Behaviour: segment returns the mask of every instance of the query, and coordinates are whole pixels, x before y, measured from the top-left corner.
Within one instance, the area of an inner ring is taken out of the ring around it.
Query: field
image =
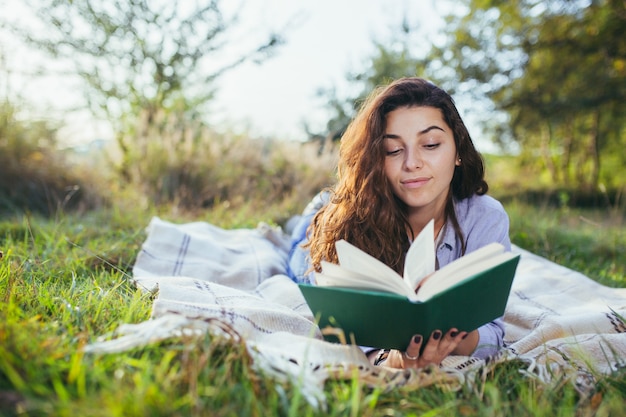
[[[297,386],[277,382],[254,373],[243,346],[211,338],[173,340],[122,354],[84,356],[80,348],[86,343],[117,328],[122,323],[140,322],[150,317],[151,299],[134,288],[128,278],[136,254],[145,237],[144,228],[153,214],[179,223],[193,218],[168,211],[142,210],[128,206],[77,214],[60,214],[51,219],[34,216],[14,216],[0,221],[0,248],[4,254],[0,267],[0,415],[164,416],[191,415],[234,416],[299,415],[433,415],[552,416],[623,415],[626,410],[626,372],[602,376],[591,396],[581,397],[566,380],[546,387],[519,374],[521,364],[512,362],[496,367],[472,388],[451,392],[437,386],[412,392],[385,392],[361,386],[355,381],[329,383],[325,389],[330,410],[316,410],[302,399]],[[608,286],[625,287],[626,243],[622,215],[606,211],[532,206],[511,199],[505,204],[512,221],[511,234],[514,243],[557,262],[582,272]],[[261,221],[279,223],[285,220],[285,209],[260,205],[243,207],[235,212],[218,206],[193,216],[194,220],[205,220],[226,228],[250,227]]]

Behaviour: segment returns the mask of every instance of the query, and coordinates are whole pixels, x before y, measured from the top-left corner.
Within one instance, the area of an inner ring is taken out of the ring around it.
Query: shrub
[[[0,213],[28,211],[49,216],[61,209],[68,210],[86,210],[101,204],[103,200],[85,180],[78,175],[63,153],[55,148],[58,127],[46,121],[21,121],[17,116],[17,109],[7,101],[0,104]]]
[[[183,122],[175,115],[159,114],[160,118],[133,130],[134,138],[124,138],[123,143],[132,144],[132,150],[126,149],[124,154],[125,160],[120,162],[124,169],[120,173],[120,180],[127,181],[123,186],[139,192],[152,206],[172,205],[178,209],[193,211],[210,208],[222,203],[236,209],[251,202],[293,204],[294,209],[302,208],[316,192],[333,182],[334,153],[320,154],[316,145],[294,142],[252,138],[248,136],[229,133],[218,133],[201,123]]]

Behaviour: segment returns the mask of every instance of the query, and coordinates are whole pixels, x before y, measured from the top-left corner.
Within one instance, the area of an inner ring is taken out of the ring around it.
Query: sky
[[[219,79],[216,99],[212,104],[212,121],[238,131],[246,131],[256,136],[298,140],[307,138],[302,123],[307,122],[313,129],[322,131],[328,116],[328,110],[316,93],[321,88],[336,88],[340,93],[347,90],[346,74],[351,71],[363,71],[373,51],[373,41],[389,39],[393,27],[400,25],[406,13],[411,24],[427,37],[437,31],[441,24],[442,2],[430,0],[229,0],[221,3],[227,13],[232,5],[245,4],[239,11],[242,27],[250,40],[261,39],[272,30],[285,29],[285,44],[277,49],[273,57],[259,64],[247,63],[229,71]],[[9,89],[37,105],[40,112],[48,117],[64,117],[68,127],[64,130],[67,140],[89,140],[106,137],[109,133],[105,125],[93,123],[87,111],[78,111],[67,117],[62,109],[73,106],[80,108],[82,97],[76,96],[79,86],[69,79],[51,79],[44,76],[24,81],[17,73],[9,74]],[[3,52],[10,63],[19,63],[21,68],[33,68],[44,58],[40,55],[13,48],[2,41]],[[12,8],[17,14],[19,7],[12,2]],[[430,39],[423,44],[428,47]]]
[[[257,22],[265,20],[270,27],[273,23],[294,22],[288,29],[285,44],[277,50],[276,56],[259,65],[248,64],[234,70],[221,79],[216,109],[225,120],[234,119],[245,128],[247,122],[258,134],[290,139],[304,139],[303,121],[308,122],[314,128],[323,129],[328,115],[323,102],[316,94],[317,89],[334,87],[340,92],[347,90],[346,74],[350,71],[362,71],[373,51],[373,41],[389,38],[392,26],[399,26],[406,11],[411,22],[427,33],[435,32],[440,22],[433,0],[308,0],[304,1],[262,0],[254,4],[265,4],[262,10],[252,12]]]

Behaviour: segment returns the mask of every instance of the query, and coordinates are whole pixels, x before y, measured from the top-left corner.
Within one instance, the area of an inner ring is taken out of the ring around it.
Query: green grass
[[[82,355],[80,346],[114,330],[121,324],[141,322],[149,318],[152,299],[134,288],[127,278],[145,236],[144,229],[153,214],[175,221],[205,220],[226,228],[252,227],[259,221],[282,223],[293,208],[279,206],[261,207],[252,203],[235,212],[224,205],[190,217],[166,211],[121,208],[109,211],[92,212],[81,216],[61,215],[53,220],[23,217],[0,220],[0,249],[5,253],[0,265],[0,415],[55,416],[323,416],[393,416],[410,415],[441,416],[555,416],[622,415],[626,412],[626,372],[601,377],[591,397],[581,397],[570,382],[560,380],[547,386],[519,375],[523,364],[514,361],[497,366],[478,378],[475,385],[455,392],[434,386],[413,391],[401,390],[386,392],[361,386],[357,381],[329,382],[325,389],[329,410],[314,410],[302,397],[297,386],[278,382],[252,371],[250,359],[242,345],[208,336],[195,339],[175,339],[120,354]],[[622,221],[599,212],[578,212],[566,209],[535,209],[516,202],[506,206],[511,216],[511,234],[513,243],[586,274],[607,285],[625,288],[624,274],[626,238]]]
[[[539,208],[515,202],[504,205],[511,218],[511,241],[521,247],[555,262],[581,272],[604,285],[615,287],[626,287],[626,229],[623,214],[606,210],[585,210],[566,208],[543,207]]]

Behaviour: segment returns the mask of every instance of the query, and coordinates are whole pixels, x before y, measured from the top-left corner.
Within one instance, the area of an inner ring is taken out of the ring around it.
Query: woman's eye
[[[429,149],[435,149],[440,146],[440,143],[431,143],[433,144],[428,144],[424,145],[424,148]]]
[[[396,155],[400,153],[402,149],[400,148],[396,148],[398,149],[388,150],[386,152],[387,156],[391,156]]]

